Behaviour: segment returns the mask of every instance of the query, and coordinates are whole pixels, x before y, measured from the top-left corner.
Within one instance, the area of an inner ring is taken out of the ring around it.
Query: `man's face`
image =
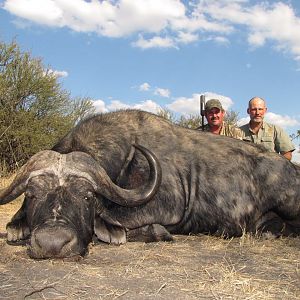
[[[253,100],[250,102],[249,107],[247,110],[251,120],[252,121],[256,123],[260,123],[263,121],[265,113],[266,113],[267,109],[264,101],[258,98]]]
[[[220,108],[213,107],[207,112],[205,114],[207,121],[210,126],[220,126],[222,125],[225,113],[225,112],[219,109]]]

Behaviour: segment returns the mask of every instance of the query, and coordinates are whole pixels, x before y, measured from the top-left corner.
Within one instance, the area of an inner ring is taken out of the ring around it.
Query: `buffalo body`
[[[268,152],[259,146],[231,138],[179,127],[156,115],[136,110],[127,110],[98,115],[81,122],[49,151],[38,153],[23,168],[22,174],[4,191],[0,194],[1,203],[7,203],[25,191],[25,199],[22,207],[7,226],[9,242],[13,242],[30,237],[30,255],[35,258],[72,256],[78,254],[83,255],[94,234],[104,242],[119,244],[129,241],[150,241],[172,240],[171,234],[207,233],[227,237],[240,236],[245,232],[270,232],[276,235],[300,235],[299,221],[300,213],[299,167],[277,154]]]

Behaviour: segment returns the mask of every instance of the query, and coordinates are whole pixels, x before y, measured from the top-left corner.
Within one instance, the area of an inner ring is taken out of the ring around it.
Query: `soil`
[[[128,243],[119,247],[97,242],[91,243],[87,256],[61,260],[34,260],[28,257],[26,246],[11,246],[6,243],[6,233],[5,226],[22,202],[19,200],[0,207],[0,299],[171,299],[300,299],[300,238],[282,238],[270,240],[266,240],[245,234],[241,237],[228,240],[205,235],[189,236],[175,236],[175,242],[143,243]]]

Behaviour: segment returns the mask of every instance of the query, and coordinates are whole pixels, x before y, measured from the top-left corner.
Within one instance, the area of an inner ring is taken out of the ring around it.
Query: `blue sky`
[[[135,107],[155,112],[159,107],[166,108],[176,114],[196,114],[199,110],[199,96],[204,93],[208,98],[219,98],[226,108],[238,112],[242,123],[248,118],[246,111],[248,100],[254,96],[260,96],[266,99],[268,108],[267,120],[283,127],[290,135],[300,129],[299,95],[300,91],[300,1],[200,0],[185,1],[175,0],[109,0],[105,1],[91,0],[8,0],[0,2],[0,40],[7,42],[16,39],[22,50],[31,52],[33,56],[42,58],[44,64],[59,76],[63,86],[75,96],[88,96],[93,98],[98,111],[108,111],[125,107]],[[296,147],[300,141],[294,140]]]

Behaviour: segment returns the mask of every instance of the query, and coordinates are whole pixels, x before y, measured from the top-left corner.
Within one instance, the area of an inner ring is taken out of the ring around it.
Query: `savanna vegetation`
[[[191,114],[187,116],[182,115],[178,118],[170,111],[166,109],[163,109],[158,112],[158,115],[163,117],[176,124],[180,126],[181,126],[193,129],[197,129],[201,127],[202,123],[202,118],[200,114],[199,115],[195,115]],[[225,119],[226,122],[233,125],[237,125],[238,119],[238,113],[232,110],[230,110],[226,112]]]
[[[37,58],[33,58],[29,52],[22,52],[16,41],[9,43],[0,42],[0,163],[2,174],[13,171],[24,163],[27,159],[40,150],[51,147],[56,140],[67,132],[80,119],[93,110],[92,102],[90,98],[72,97],[70,92],[64,89],[58,78],[50,68],[44,66],[41,59]]]

